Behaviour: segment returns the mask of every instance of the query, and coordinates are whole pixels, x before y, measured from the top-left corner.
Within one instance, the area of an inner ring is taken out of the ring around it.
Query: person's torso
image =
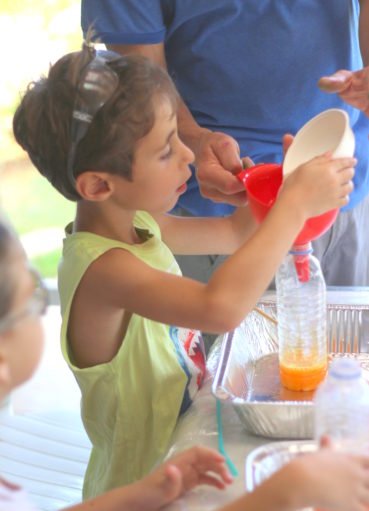
[[[124,340],[117,354],[110,362],[83,369],[76,367],[67,339],[67,326],[70,308],[76,288],[89,265],[98,257],[111,248],[121,247],[158,269],[180,275],[179,268],[172,254],[160,238],[160,232],[157,225],[149,215],[141,212],[135,218],[136,227],[150,230],[151,236],[144,243],[131,246],[88,233],[77,233],[68,235],[64,243],[63,258],[59,268],[59,286],[63,319],[61,338],[63,353],[76,378],[82,393],[82,418],[93,446],[93,450],[86,474],[84,489],[84,498],[88,498],[114,487],[134,481],[146,474],[164,456],[179,415],[188,408],[201,383],[205,368],[205,360],[201,334],[196,331],[175,328],[137,315],[132,314]]]

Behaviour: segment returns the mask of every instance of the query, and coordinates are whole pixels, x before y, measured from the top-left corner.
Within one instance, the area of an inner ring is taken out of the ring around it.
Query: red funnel
[[[282,165],[270,163],[271,164],[260,164],[244,170],[240,172],[237,176],[244,185],[246,189],[251,212],[259,224],[267,214],[273,205],[276,199],[278,191],[282,183]],[[317,238],[325,232],[332,225],[338,214],[338,209],[333,209],[321,215],[309,218],[305,223],[302,229],[292,245],[303,245]]]

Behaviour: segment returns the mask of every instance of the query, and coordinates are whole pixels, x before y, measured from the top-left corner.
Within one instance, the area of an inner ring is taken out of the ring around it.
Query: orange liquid
[[[297,391],[307,391],[314,390],[325,378],[327,371],[327,360],[322,363],[308,366],[308,365],[299,367],[292,365],[284,365],[280,361],[280,378],[282,383],[287,389]]]

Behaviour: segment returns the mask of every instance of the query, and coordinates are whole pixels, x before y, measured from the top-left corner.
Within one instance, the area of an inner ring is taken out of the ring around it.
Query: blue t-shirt
[[[242,157],[248,155],[256,162],[282,162],[282,137],[286,132],[294,134],[312,117],[328,108],[343,108],[348,112],[356,140],[356,156],[358,160],[354,181],[355,185],[348,208],[355,206],[369,192],[369,149],[368,145],[369,121],[362,113],[342,102],[338,96],[322,93],[317,86],[318,79],[339,69],[357,70],[363,68],[358,39],[359,0],[214,0],[82,0],[82,27],[85,33],[92,23],[101,42],[121,44],[152,44],[164,41],[169,72],[175,82],[180,93],[196,120],[201,126],[228,133],[239,142]],[[201,198],[194,176],[187,193],[180,197],[179,204],[198,216],[228,214],[233,208]]]

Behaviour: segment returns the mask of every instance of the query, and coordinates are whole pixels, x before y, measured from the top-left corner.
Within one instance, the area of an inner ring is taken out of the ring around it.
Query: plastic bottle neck
[[[289,253],[293,255],[299,256],[310,255],[313,251],[312,244],[313,243],[309,242],[308,243],[301,245],[293,245],[290,250]]]
[[[310,277],[310,264],[309,260],[311,255],[313,251],[311,242],[301,245],[294,245],[289,252],[293,257],[298,279],[301,282],[305,282],[309,281]]]

